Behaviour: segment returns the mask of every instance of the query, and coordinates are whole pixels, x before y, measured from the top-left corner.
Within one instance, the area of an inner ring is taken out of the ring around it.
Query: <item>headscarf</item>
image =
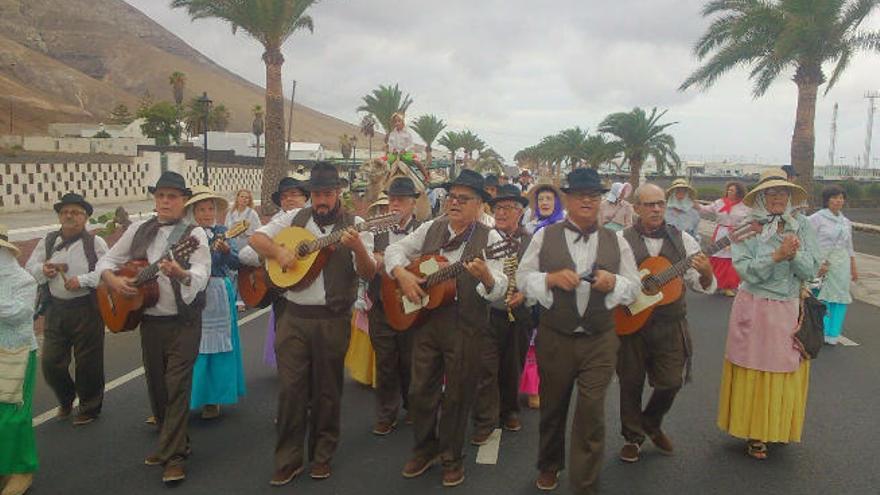
[[[778,227],[781,220],[784,224],[784,230],[796,233],[798,232],[800,225],[793,215],[794,210],[790,195],[783,214],[772,214],[766,209],[765,195],[763,191],[759,191],[756,196],[753,207],[747,217],[747,221],[751,222],[756,221],[764,224],[762,232],[757,237],[763,242],[768,241],[772,236],[778,232]]]
[[[546,188],[544,189],[539,189],[535,191],[535,207],[534,218],[538,220],[538,222],[533,233],[536,233],[543,228],[558,222],[564,218],[565,214],[559,195],[551,188]],[[540,214],[540,210],[537,206],[537,195],[544,190],[553,192],[554,196],[554,210],[550,215],[545,217]]]
[[[611,186],[606,198],[609,203],[616,203],[620,200],[628,198],[632,191],[632,186],[629,182],[624,183],[618,182],[614,182]]]

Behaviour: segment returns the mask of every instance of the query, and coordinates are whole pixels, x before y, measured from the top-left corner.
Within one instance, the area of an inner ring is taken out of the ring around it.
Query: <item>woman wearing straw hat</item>
[[[697,192],[685,179],[676,179],[666,191],[667,209],[666,208],[665,219],[666,223],[675,227],[680,231],[686,232],[699,241],[698,228],[700,219],[699,212],[696,206]]]
[[[600,224],[616,232],[632,225],[634,221],[635,213],[633,205],[626,200],[632,192],[632,185],[628,183],[615,182],[603,199],[600,208],[599,218]]]
[[[742,202],[746,192],[745,186],[740,181],[730,181],[725,185],[723,197],[708,205],[697,205],[701,212],[715,217],[716,226],[710,241],[715,242],[724,237],[741,225],[751,209]],[[740,283],[740,278],[733,266],[731,251],[729,246],[711,256],[710,261],[718,284],[718,288],[725,296],[733,297]]]
[[[33,277],[18,265],[17,257],[21,254],[19,249],[8,241],[6,226],[0,225],[0,374],[4,379],[0,381],[0,489],[3,495],[20,495],[25,493],[31,485],[38,463],[32,419],[32,403],[37,371],[37,342],[33,330],[33,302],[36,296],[37,284]]]
[[[733,265],[743,279],[731,309],[722,377],[717,422],[719,427],[733,436],[747,441],[747,454],[756,459],[766,459],[768,454],[767,443],[800,442],[804,422],[811,363],[795,348],[794,336],[798,326],[800,292],[803,284],[816,276],[820,263],[815,231],[806,217],[793,211],[793,206],[806,199],[806,191],[786,180],[784,172],[775,169],[763,172],[759,184],[743,198],[743,203],[753,208],[747,219],[752,221],[757,235],[733,245]]]
[[[230,277],[230,271],[239,268],[237,250],[222,237],[228,228],[216,223],[217,215],[228,206],[227,200],[206,186],[193,186],[193,195],[186,204],[187,213],[195,223],[205,231],[211,248],[211,274],[206,291],[206,306],[202,315],[202,329],[199,353],[194,366],[190,409],[195,410],[202,407],[202,419],[213,419],[220,416],[220,405],[236,404],[245,394],[245,385],[239,336],[236,305],[236,293]]]

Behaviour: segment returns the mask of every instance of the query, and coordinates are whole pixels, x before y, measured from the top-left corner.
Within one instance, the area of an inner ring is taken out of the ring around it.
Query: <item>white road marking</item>
[[[860,346],[860,344],[844,336],[840,336],[839,339],[839,343],[843,345],[844,346]]]
[[[139,367],[105,384],[105,394],[110,391],[118,387],[143,375],[144,371],[144,367]],[[33,418],[32,423],[34,428],[56,417],[60,407],[55,407]],[[241,326],[267,313],[272,307],[268,307],[255,311],[255,312],[240,319],[238,324]],[[76,398],[72,406],[76,408],[80,402]]]
[[[479,447],[476,459],[476,464],[489,464],[493,465],[497,464],[498,455],[500,446],[500,442],[502,431],[500,428],[496,428],[490,435],[488,443]]]

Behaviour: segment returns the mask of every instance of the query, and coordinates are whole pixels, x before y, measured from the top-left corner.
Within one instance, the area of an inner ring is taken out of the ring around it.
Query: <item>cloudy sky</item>
[[[546,2],[519,0],[324,0],[311,9],[316,33],[298,32],[285,45],[284,85],[289,89],[292,78],[297,80],[296,100],[324,112],[355,123],[360,119],[355,110],[362,97],[380,84],[397,83],[415,99],[407,118],[430,112],[442,117],[452,129],[471,129],[507,158],[545,136],[575,125],[594,130],[605,115],[637,106],[668,109],[667,120],[680,122],[671,129],[683,158],[695,160],[728,159],[774,163],[787,163],[796,102],[796,86],[787,79],[779,81],[762,99],[754,100],[744,71],[732,72],[707,92],[678,92],[676,88],[697,65],[690,48],[708,24],[699,14],[703,0],[554,0]],[[827,165],[832,107],[839,102],[837,161],[852,164],[863,154],[868,105],[863,94],[869,89],[880,90],[880,55],[860,55],[829,95],[819,97],[816,123],[818,165]],[[169,9],[167,0],[125,0],[214,60],[259,85],[265,84],[261,45],[241,33],[233,37],[227,24],[211,20],[191,22],[184,11]],[[880,168],[880,122],[874,136],[874,165]],[[865,27],[880,28],[877,15]]]

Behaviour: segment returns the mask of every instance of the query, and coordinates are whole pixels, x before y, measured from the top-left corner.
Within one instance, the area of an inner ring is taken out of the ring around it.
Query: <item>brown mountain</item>
[[[112,107],[124,102],[133,113],[140,98],[148,90],[155,99],[172,99],[168,76],[175,71],[183,72],[187,79],[185,99],[198,96],[205,87],[214,101],[224,104],[231,112],[230,131],[250,131],[251,109],[256,104],[264,105],[264,90],[220,66],[122,0],[0,0],[0,133],[8,133],[10,106],[14,114],[14,133],[19,134],[45,134],[50,122],[105,122]],[[354,125],[298,104],[294,108],[294,140],[323,143],[326,148],[338,149],[338,136],[359,132]]]

